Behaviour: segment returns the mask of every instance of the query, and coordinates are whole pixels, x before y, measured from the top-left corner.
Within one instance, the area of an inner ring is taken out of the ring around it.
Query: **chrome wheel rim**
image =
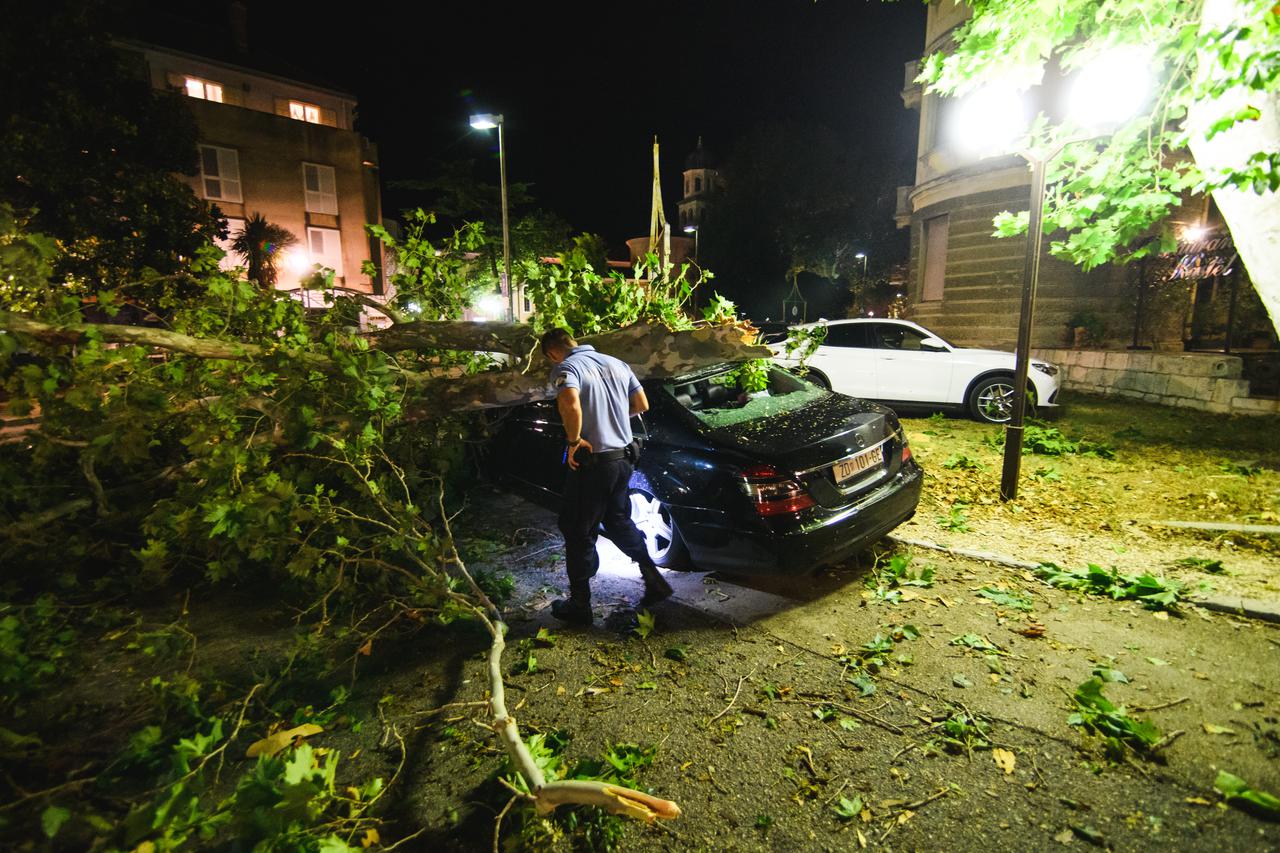
[[[632,492],[630,496],[631,510],[631,518],[644,539],[650,557],[657,563],[665,559],[672,547],[674,539],[674,532],[669,512],[663,504],[652,496],[642,492]]]
[[[1001,382],[990,385],[978,396],[977,405],[978,410],[987,421],[999,423],[1009,421],[1012,414],[1014,394],[1014,389],[1012,385]]]

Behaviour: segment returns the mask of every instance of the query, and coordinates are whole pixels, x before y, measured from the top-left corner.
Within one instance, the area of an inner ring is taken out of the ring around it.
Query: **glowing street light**
[[[1127,47],[1099,53],[1068,80],[1064,119],[1081,133],[1061,142],[1053,151],[1033,150],[1027,137],[1032,121],[1031,94],[1001,84],[974,92],[960,99],[950,134],[960,148],[981,157],[1018,153],[1028,162],[1031,171],[1029,217],[1017,344],[1015,352],[1015,383],[1010,420],[1007,424],[1000,494],[1003,500],[1017,499],[1025,416],[1030,343],[1042,239],[1046,165],[1069,144],[1105,136],[1140,110],[1150,95],[1153,57],[1141,48]]]
[[[516,322],[516,298],[511,279],[511,254],[510,249],[508,203],[504,134],[504,117],[500,114],[485,113],[472,115],[469,120],[470,127],[479,130],[497,129],[499,149],[503,246],[503,262],[502,287],[506,289],[509,299],[508,321]]]

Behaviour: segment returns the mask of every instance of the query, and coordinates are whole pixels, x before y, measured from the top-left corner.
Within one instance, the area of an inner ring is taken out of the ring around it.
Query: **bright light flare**
[[[501,121],[501,116],[490,114],[476,114],[469,117],[469,122],[471,127],[478,130],[484,130],[496,128]]]
[[[476,312],[489,319],[500,319],[504,314],[504,299],[498,294],[491,293],[483,296],[477,300],[476,307]]]
[[[284,253],[283,262],[283,266],[292,273],[300,276],[310,271],[313,265],[307,252],[300,249],[289,249]]]
[[[1198,225],[1183,227],[1181,234],[1182,239],[1187,242],[1198,242],[1204,239],[1208,232],[1208,229]]]
[[[953,143],[962,151],[982,157],[1012,153],[1030,126],[1031,114],[1027,93],[1007,85],[992,85],[973,92],[961,98],[955,107],[949,131]]]
[[[1067,108],[1069,117],[1084,127],[1094,129],[1113,128],[1138,114],[1150,96],[1153,80],[1152,65],[1154,61],[1151,50],[1136,46],[1129,46],[1109,50],[1095,57],[1077,71],[1069,91]]]

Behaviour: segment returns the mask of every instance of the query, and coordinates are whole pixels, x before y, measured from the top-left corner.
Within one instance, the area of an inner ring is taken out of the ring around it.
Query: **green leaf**
[[[1023,611],[1032,611],[1033,603],[1029,596],[1004,591],[989,587],[984,587],[977,594],[992,601],[999,605]]]
[[[839,818],[846,821],[851,820],[859,816],[863,809],[863,803],[861,797],[856,797],[851,800],[842,796],[836,805],[832,806],[832,809]]]
[[[646,638],[653,632],[655,625],[655,618],[653,614],[647,610],[641,610],[636,615],[637,624],[632,630],[636,635],[642,639]]]
[[[1214,784],[1215,789],[1230,803],[1245,804],[1272,820],[1280,820],[1280,799],[1267,792],[1253,789],[1243,779],[1228,772],[1220,770]]]
[[[861,727],[861,724],[855,719],[848,717],[842,717],[838,722],[839,726],[846,731],[852,731]]]
[[[47,838],[53,839],[58,833],[71,814],[69,810],[60,806],[49,806],[41,813],[41,823],[43,831]]]

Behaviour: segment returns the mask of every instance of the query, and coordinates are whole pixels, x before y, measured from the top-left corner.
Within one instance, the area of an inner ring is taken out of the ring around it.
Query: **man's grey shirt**
[[[580,345],[572,349],[564,361],[554,366],[550,374],[551,385],[557,394],[564,388],[578,389],[583,414],[582,435],[597,452],[622,449],[629,445],[633,437],[630,425],[630,395],[642,388],[630,366],[619,359],[597,352],[589,345]]]

